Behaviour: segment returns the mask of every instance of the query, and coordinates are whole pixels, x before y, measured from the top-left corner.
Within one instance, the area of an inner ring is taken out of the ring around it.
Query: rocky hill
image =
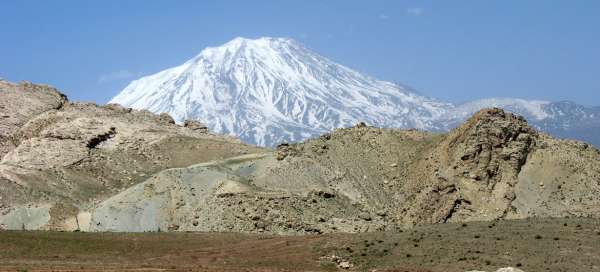
[[[186,122],[183,126],[178,125],[167,115],[156,115],[146,111],[133,110],[115,105],[100,106],[93,104],[68,102],[65,96],[52,87],[28,83],[14,84],[0,80],[0,150],[2,157],[0,164],[0,228],[21,229],[75,229],[86,222],[85,212],[80,219],[75,216],[82,210],[89,210],[97,203],[163,170],[175,167],[185,167],[196,163],[261,151],[261,149],[243,144],[236,139],[215,135],[207,132],[205,127],[197,122]]]
[[[521,118],[498,109],[480,111],[459,128],[446,135],[407,130],[389,130],[360,125],[346,129],[340,129],[304,143],[280,146],[276,152],[243,156],[177,169],[167,170],[99,204],[92,213],[91,230],[107,231],[154,231],[159,230],[261,232],[292,234],[392,230],[431,223],[482,221],[538,217],[599,217],[600,171],[600,153],[594,148],[580,142],[556,140],[533,129]]]
[[[17,102],[4,105],[5,115],[20,117],[5,125],[15,128],[5,135],[7,152],[0,164],[0,225],[9,229],[76,229],[94,231],[219,231],[300,234],[342,232],[361,232],[402,229],[421,224],[495,220],[540,217],[600,217],[600,152],[587,144],[569,140],[557,140],[532,128],[523,118],[499,109],[483,109],[448,134],[437,134],[415,130],[381,129],[360,123],[351,128],[339,129],[302,143],[280,145],[276,151],[243,145],[234,139],[210,134],[200,123],[187,122],[180,127],[169,117],[112,105],[102,106],[69,102],[52,88],[28,84],[14,85],[3,83],[10,89],[27,95],[13,95],[18,99],[37,99],[35,103]],[[38,105],[35,109],[11,108],[5,105]],[[53,105],[42,101],[58,101]]]

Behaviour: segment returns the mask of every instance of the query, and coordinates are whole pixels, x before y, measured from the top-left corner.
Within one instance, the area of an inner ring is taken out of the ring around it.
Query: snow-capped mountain
[[[405,87],[375,79],[338,64],[308,49],[291,39],[277,38],[262,38],[254,40],[237,38],[222,46],[204,49],[199,55],[179,66],[134,81],[109,102],[134,108],[169,113],[178,123],[187,119],[196,119],[205,122],[210,129],[216,132],[238,135],[243,141],[265,146],[271,146],[286,141],[297,141],[321,134],[334,128],[350,126],[362,121],[372,125],[387,127],[414,127],[424,129],[436,128],[435,121],[453,105],[415,94]]]
[[[587,107],[567,101],[555,102],[544,105],[543,110],[547,113],[548,117],[540,120],[531,120],[532,124],[541,130],[549,133],[557,137],[564,138],[572,138],[588,142],[600,147],[600,107]]]
[[[282,38],[267,38],[251,39],[237,38],[221,46],[204,49],[200,54],[181,65],[134,81],[109,102],[139,109],[146,109],[158,113],[167,112],[179,123],[188,118],[203,121],[212,131],[239,136],[245,142],[266,146],[273,146],[279,143],[297,141],[316,136],[335,128],[350,126],[360,122],[382,127],[413,128],[437,131],[449,130],[480,109],[488,107],[500,107],[526,117],[534,126],[557,136],[575,138],[588,141],[600,146],[600,108],[590,108],[568,102],[552,102],[505,98],[484,99],[456,105],[420,95],[407,87],[375,79],[336,63],[306,48],[294,40]]]

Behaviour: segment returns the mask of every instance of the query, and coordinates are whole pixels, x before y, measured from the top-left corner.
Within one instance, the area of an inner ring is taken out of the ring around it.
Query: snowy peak
[[[241,37],[237,37],[232,40],[220,46],[216,47],[207,47],[201,52],[199,56],[208,56],[208,54],[216,53],[220,53],[228,51],[231,52],[235,52],[242,51],[246,49],[256,49],[263,50],[269,48],[273,49],[288,48],[293,47],[300,48],[303,46],[291,38],[282,38],[264,37],[256,39],[250,39]]]
[[[197,64],[206,61],[221,68],[236,68],[230,65],[240,63],[244,60],[251,60],[262,57],[268,57],[277,56],[292,50],[304,50],[301,46],[293,40],[284,38],[262,38],[254,40],[239,37],[219,47],[209,47],[205,49],[196,57],[189,61],[192,64],[196,63]]]
[[[431,128],[435,119],[439,117],[450,104],[444,103],[412,93],[407,88],[367,76],[332,61],[306,48],[292,39],[280,38],[265,38],[253,39],[237,38],[221,46],[206,48],[197,56],[181,65],[138,80],[133,82],[110,102],[130,107],[169,113],[179,122],[188,119],[202,120],[214,131],[238,136],[249,143],[270,146],[286,141],[295,141],[318,135],[333,128],[350,126],[361,121],[377,126]]]
[[[339,64],[307,48],[292,39],[267,37],[255,39],[249,39],[238,37],[220,46],[206,48],[193,58],[180,65],[134,81],[110,101],[137,109],[147,109],[156,113],[169,113],[178,123],[188,119],[200,120],[215,132],[238,136],[245,142],[265,146],[273,146],[283,142],[293,142],[316,136],[335,128],[351,126],[359,122],[381,127],[412,128],[439,131],[451,129],[481,109],[496,107],[524,116],[534,127],[561,137],[570,137],[588,141],[600,145],[600,109],[584,107],[573,103],[540,101],[509,98],[492,98],[473,101],[457,105],[440,101],[420,95],[403,86],[376,79]]]

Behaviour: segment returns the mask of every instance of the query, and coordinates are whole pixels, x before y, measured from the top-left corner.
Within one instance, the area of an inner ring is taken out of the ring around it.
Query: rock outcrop
[[[261,149],[242,144],[236,139],[220,136],[175,124],[168,115],[156,115],[149,112],[132,110],[116,105],[100,106],[88,103],[70,103],[65,96],[52,87],[25,83],[17,85],[0,81],[0,109],[3,117],[0,121],[0,143],[2,154],[0,165],[0,228],[55,229],[77,229],[86,218],[78,218],[78,213],[84,213],[96,203],[146,179],[153,174],[169,168],[183,167],[202,162],[260,151]]]
[[[18,144],[12,134],[21,126],[34,117],[47,111],[59,109],[67,102],[67,97],[52,87],[44,85],[38,85],[27,82],[23,82],[17,85],[0,79],[0,89],[2,98],[0,102],[0,158],[12,150]]]
[[[100,204],[92,214],[92,230],[107,231],[152,231],[176,225],[178,231],[222,231],[297,234],[339,232],[358,232],[401,229],[421,224],[571,215],[600,217],[600,210],[594,195],[599,195],[600,156],[597,150],[575,142],[555,140],[530,128],[523,119],[498,109],[480,111],[462,126],[444,136],[415,130],[391,130],[358,125],[352,128],[340,129],[304,143],[280,145],[276,151],[258,155],[245,156],[179,169],[168,170]],[[562,163],[539,169],[540,158],[549,158],[548,163]],[[552,173],[570,173],[577,177],[557,176]],[[539,186],[540,182],[549,184],[549,179],[561,183]]]
[[[511,204],[515,197],[515,186],[518,182],[518,176],[528,157],[535,147],[538,133],[528,125],[524,119],[498,109],[491,109],[478,112],[464,124],[451,132],[440,142],[438,146],[430,151],[423,170],[426,173],[432,173],[426,169],[433,169],[433,174],[423,178],[430,184],[426,194],[420,194],[421,207],[413,211],[415,217],[430,217],[417,219],[413,222],[420,222],[424,220],[429,223],[474,220],[491,220],[506,217],[513,209]],[[430,213],[424,213],[428,206],[432,209]],[[431,199],[437,199],[436,203],[432,203]]]

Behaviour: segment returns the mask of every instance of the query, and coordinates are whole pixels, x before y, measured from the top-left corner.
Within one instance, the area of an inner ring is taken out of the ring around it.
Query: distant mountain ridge
[[[134,81],[109,102],[137,109],[147,109],[156,113],[169,113],[178,123],[188,119],[195,119],[206,123],[212,131],[239,136],[245,142],[265,146],[274,146],[282,142],[294,142],[317,136],[334,128],[346,127],[362,122],[381,127],[412,128],[434,131],[448,131],[482,108],[499,107],[526,117],[534,127],[561,137],[580,139],[600,146],[600,108],[586,107],[569,102],[551,102],[506,98],[484,99],[457,105],[421,95],[404,86],[375,79],[336,63],[308,49],[292,39],[267,37],[256,39],[236,38],[222,46],[205,48],[200,54],[181,65]]]
[[[525,117],[532,126],[539,130],[560,138],[569,138],[581,140],[595,145],[600,147],[600,107],[588,107],[568,101],[551,102],[545,101],[530,101],[521,99],[501,98],[495,99],[485,99],[469,102],[456,106],[447,116],[445,120],[452,127],[457,125],[480,109],[494,107],[501,108]]]

